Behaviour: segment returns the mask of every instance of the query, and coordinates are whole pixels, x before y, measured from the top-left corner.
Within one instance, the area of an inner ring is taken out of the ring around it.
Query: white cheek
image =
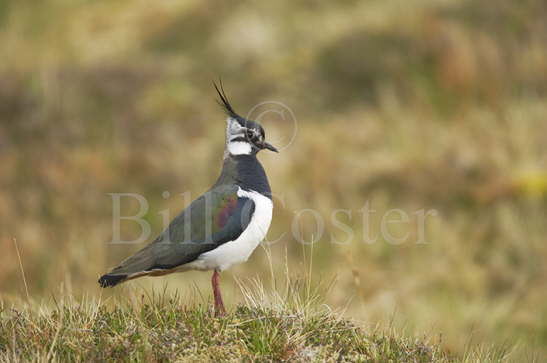
[[[235,141],[237,142],[229,142],[228,145],[228,152],[233,155],[243,155],[243,154],[247,155],[251,154],[252,150],[252,149],[251,145],[247,142],[239,141]]]
[[[242,132],[240,131],[244,128],[234,119],[229,117],[227,120],[228,125],[228,129],[230,133],[235,133]]]

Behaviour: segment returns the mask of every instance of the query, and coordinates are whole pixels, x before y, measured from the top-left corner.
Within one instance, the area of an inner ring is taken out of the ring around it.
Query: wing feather
[[[216,248],[224,243],[237,239],[250,222],[255,208],[254,203],[251,199],[238,196],[237,192],[239,188],[233,184],[229,186],[220,186],[211,190],[193,202],[172,221],[167,229],[151,243],[124,261],[110,272],[98,279],[102,287],[113,286],[129,279],[149,274],[161,274],[161,271],[167,271],[195,260],[202,254]]]

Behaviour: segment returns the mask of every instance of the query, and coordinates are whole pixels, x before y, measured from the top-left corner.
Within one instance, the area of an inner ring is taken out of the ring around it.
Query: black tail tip
[[[113,275],[108,274],[101,276],[98,282],[102,288],[111,287],[112,287],[122,282],[126,279],[127,275]]]

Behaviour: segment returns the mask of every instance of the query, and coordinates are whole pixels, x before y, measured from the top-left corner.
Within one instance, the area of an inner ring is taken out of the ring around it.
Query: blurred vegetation
[[[75,294],[123,294],[118,290],[101,292],[96,283],[98,275],[141,246],[108,244],[112,236],[112,203],[108,193],[129,192],[144,194],[151,206],[146,217],[157,233],[162,228],[159,211],[169,208],[173,215],[184,206],[179,194],[190,190],[195,197],[208,188],[216,177],[222,160],[224,121],[210,82],[221,76],[234,106],[243,114],[262,101],[280,101],[293,111],[298,127],[295,140],[280,155],[260,154],[277,197],[271,238],[291,230],[296,211],[311,208],[320,212],[326,223],[323,237],[313,245],[313,270],[320,280],[337,280],[326,299],[330,306],[346,309],[346,314],[372,324],[391,324],[410,335],[442,333],[445,348],[460,354],[468,344],[518,344],[513,355],[522,359],[547,353],[547,223],[547,3],[541,0],[481,2],[473,1],[339,1],[264,2],[84,1],[53,0],[41,2],[0,2],[0,246],[0,285],[3,300],[14,301],[25,294],[14,239],[18,244],[31,296],[48,298],[61,284]],[[295,275],[307,269],[303,254],[311,252],[289,233],[279,242],[255,253],[250,262],[231,270],[234,276],[258,276],[270,274],[266,251],[276,262],[285,258]],[[396,246],[380,238],[374,243],[365,243],[360,209],[368,203],[376,212],[370,217],[368,234],[378,237],[383,213],[395,207],[409,213],[412,221],[393,233],[409,237]],[[342,232],[331,221],[331,212],[339,207],[353,212],[346,220],[356,232],[351,244],[332,244],[330,236]],[[295,125],[273,117],[262,120],[274,145],[288,142]],[[196,284],[208,292],[209,274],[189,273],[165,278],[172,288],[186,289]],[[419,244],[415,210],[438,210],[438,216],[428,218],[425,244]],[[225,273],[223,285],[233,303],[241,298],[230,273]],[[301,219],[303,238],[313,240],[314,220]],[[138,235],[139,229],[129,222],[124,225],[124,236]],[[144,279],[130,283],[148,288],[160,280]],[[137,204],[126,203],[124,213],[134,213]],[[275,263],[274,274],[282,272],[287,264]]]

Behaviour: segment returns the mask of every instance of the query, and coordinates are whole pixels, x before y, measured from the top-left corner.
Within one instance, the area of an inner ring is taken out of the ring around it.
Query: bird
[[[214,87],[219,97],[218,102],[226,114],[226,135],[222,169],[218,178],[211,188],[198,198],[192,202],[173,219],[165,230],[150,243],[99,278],[98,283],[102,288],[113,287],[127,281],[144,276],[160,276],[172,273],[192,270],[213,271],[211,281],[214,299],[214,316],[222,316],[226,314],[220,288],[220,273],[234,265],[245,262],[265,237],[271,224],[273,208],[271,188],[265,171],[256,155],[262,150],[279,151],[274,146],[267,142],[264,129],[258,122],[242,117],[235,112],[227,97],[221,81],[219,86],[213,82]]]

